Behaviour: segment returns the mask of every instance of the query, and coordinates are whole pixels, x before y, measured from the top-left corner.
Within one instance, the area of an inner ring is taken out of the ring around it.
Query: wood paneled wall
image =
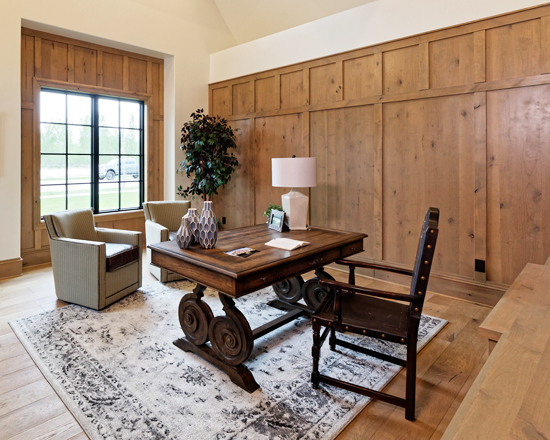
[[[527,262],[543,264],[550,253],[550,51],[550,9],[547,5],[226,81],[210,85],[210,114],[224,116],[235,126],[241,128],[238,153],[244,160],[230,187],[222,192],[216,204],[216,213],[227,218],[231,228],[266,221],[260,214],[287,189],[271,188],[271,157],[314,156],[318,158],[318,186],[309,190],[311,224],[368,233],[361,258],[407,266],[413,264],[421,221],[429,205],[441,208],[441,230],[434,269],[437,286],[458,296],[494,305],[508,284],[512,282]]]
[[[146,200],[163,200],[164,162],[164,60],[23,28],[21,42],[21,116],[22,130],[21,163],[22,169],[21,180],[21,251],[24,265],[40,264],[50,261],[48,236],[44,224],[40,219],[40,150],[39,93],[42,86],[54,88],[138,99],[146,103],[146,179],[145,184]],[[96,215],[96,225],[102,227],[144,231],[144,215],[142,210],[128,212]]]

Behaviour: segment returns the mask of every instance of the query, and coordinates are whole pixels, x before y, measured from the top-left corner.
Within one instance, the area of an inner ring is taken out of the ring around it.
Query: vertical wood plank
[[[42,67],[41,69],[42,64],[41,60],[42,48],[42,42],[40,37],[35,37],[35,53],[34,72],[34,76],[40,78],[42,77]]]
[[[383,171],[383,104],[374,104],[374,168],[373,203],[374,211],[373,215],[374,221],[374,234],[373,257],[376,260],[383,260]]]
[[[164,121],[160,120],[158,124],[158,139],[157,144],[159,169],[157,186],[158,200],[164,200]]]
[[[303,147],[303,151],[308,155],[306,156],[310,156],[310,113],[308,112],[303,112],[302,115],[302,127]]]
[[[550,73],[550,16],[542,16],[541,19],[541,73],[544,74]]]
[[[152,63],[151,61],[147,61],[147,71],[146,75],[147,93],[149,94],[153,94],[153,68]]]
[[[254,79],[249,82],[249,87],[250,107],[250,111],[253,112],[255,111],[255,81]]]
[[[123,60],[123,90],[128,92],[129,88],[129,57],[124,55]]]
[[[103,51],[98,50],[97,53],[97,61],[96,72],[97,78],[96,85],[100,87],[103,87]]]
[[[336,101],[340,101],[344,99],[344,91],[343,68],[343,61],[339,61],[335,63],[336,78],[335,79],[336,84],[335,84],[337,89],[336,92]]]
[[[380,52],[374,54],[374,96],[383,95],[383,70],[382,53]]]
[[[163,63],[159,65],[159,89],[156,91],[158,104],[158,110],[160,115],[164,117],[164,65]]]
[[[430,68],[429,64],[430,60],[429,53],[429,42],[419,44],[419,74],[418,78],[419,82],[419,90],[428,90],[430,87]]]
[[[228,88],[228,114],[229,116],[233,115],[233,86],[230,85]]]
[[[275,85],[274,86],[274,95],[275,109],[280,109],[281,107],[281,76],[280,74],[276,74],[274,78]]]
[[[213,102],[214,89],[210,88],[209,87],[208,106],[208,112],[210,116],[215,116],[214,113],[214,100]]]
[[[33,143],[32,166],[33,172],[32,183],[33,205],[33,228],[35,229],[40,223],[40,143],[40,118],[39,114],[40,102],[40,91],[41,87],[34,77],[33,80],[33,124],[32,128],[33,132]],[[38,52],[40,58],[41,51]]]
[[[68,48],[68,57],[67,62],[68,78],[68,82],[70,83],[74,83],[75,81],[75,56],[74,45],[69,43]]]
[[[309,68],[304,68],[303,71],[303,81],[304,101],[304,105],[309,105],[310,101],[310,85],[309,87],[310,81],[310,75]]]
[[[475,83],[480,83],[486,81],[486,34],[485,30],[481,30],[474,33],[474,79]]]
[[[159,85],[158,90],[155,91],[159,115],[162,119],[159,123],[159,142],[157,148],[158,148],[159,162],[161,164],[160,169],[158,186],[159,200],[164,200],[164,153],[165,149],[164,140],[164,119],[163,121],[164,113],[164,65],[163,63],[159,65]]]
[[[487,205],[487,103],[486,92],[479,92],[474,94],[474,134],[475,148],[474,152],[475,182],[475,191],[474,200],[475,206],[474,233],[475,259],[486,261],[486,257],[487,251],[486,247]],[[482,282],[486,282],[486,273],[478,272],[474,271],[474,280]]]
[[[42,245],[42,231],[39,229],[34,231],[34,246],[35,250],[37,250],[41,249]]]
[[[154,182],[157,177],[155,165],[155,142],[154,144],[155,136],[155,124],[152,105],[147,105],[147,112],[148,128],[147,139],[148,149],[146,158],[147,162],[147,188],[146,201],[157,201]]]

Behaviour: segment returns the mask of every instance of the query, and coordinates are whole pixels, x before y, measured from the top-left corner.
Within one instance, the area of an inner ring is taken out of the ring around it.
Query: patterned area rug
[[[251,357],[246,363],[261,388],[250,395],[233,384],[226,375],[193,354],[180,350],[171,343],[183,335],[177,317],[177,307],[182,296],[195,286],[184,281],[164,285],[159,283],[150,284],[101,312],[72,305],[9,323],[29,353],[91,439],[332,439],[368,404],[368,398],[324,385],[314,391],[310,385],[312,332],[308,319],[301,318],[257,340]],[[321,372],[380,390],[398,373],[400,367],[353,352],[331,353],[326,342],[321,359]],[[264,304],[275,296],[270,287],[235,301],[254,329],[283,313]],[[447,321],[423,315],[421,323],[418,348],[422,349],[441,329]],[[404,346],[363,337],[359,343],[381,352],[404,357]],[[217,316],[223,314],[216,293],[208,289],[204,298]]]

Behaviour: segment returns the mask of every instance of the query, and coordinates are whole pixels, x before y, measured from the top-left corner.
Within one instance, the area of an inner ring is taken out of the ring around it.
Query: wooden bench
[[[487,337],[494,349],[480,372],[448,427],[442,439],[446,440],[455,439],[490,439],[529,438],[538,439],[550,438],[550,265],[527,264],[503,297],[484,321],[480,328],[480,333]]]

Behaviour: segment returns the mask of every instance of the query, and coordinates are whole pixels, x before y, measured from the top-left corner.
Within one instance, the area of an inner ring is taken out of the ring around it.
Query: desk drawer
[[[278,279],[283,280],[304,273],[329,264],[340,258],[340,249],[336,248],[314,256],[291,263],[280,266],[278,273]]]
[[[359,252],[363,251],[363,240],[361,240],[347,245],[342,248],[341,257],[342,258],[344,258],[348,256],[353,255]]]
[[[270,270],[266,270],[257,274],[245,278],[243,286],[245,292],[249,292],[270,286],[278,282],[278,278],[277,274],[278,268],[276,267]]]

